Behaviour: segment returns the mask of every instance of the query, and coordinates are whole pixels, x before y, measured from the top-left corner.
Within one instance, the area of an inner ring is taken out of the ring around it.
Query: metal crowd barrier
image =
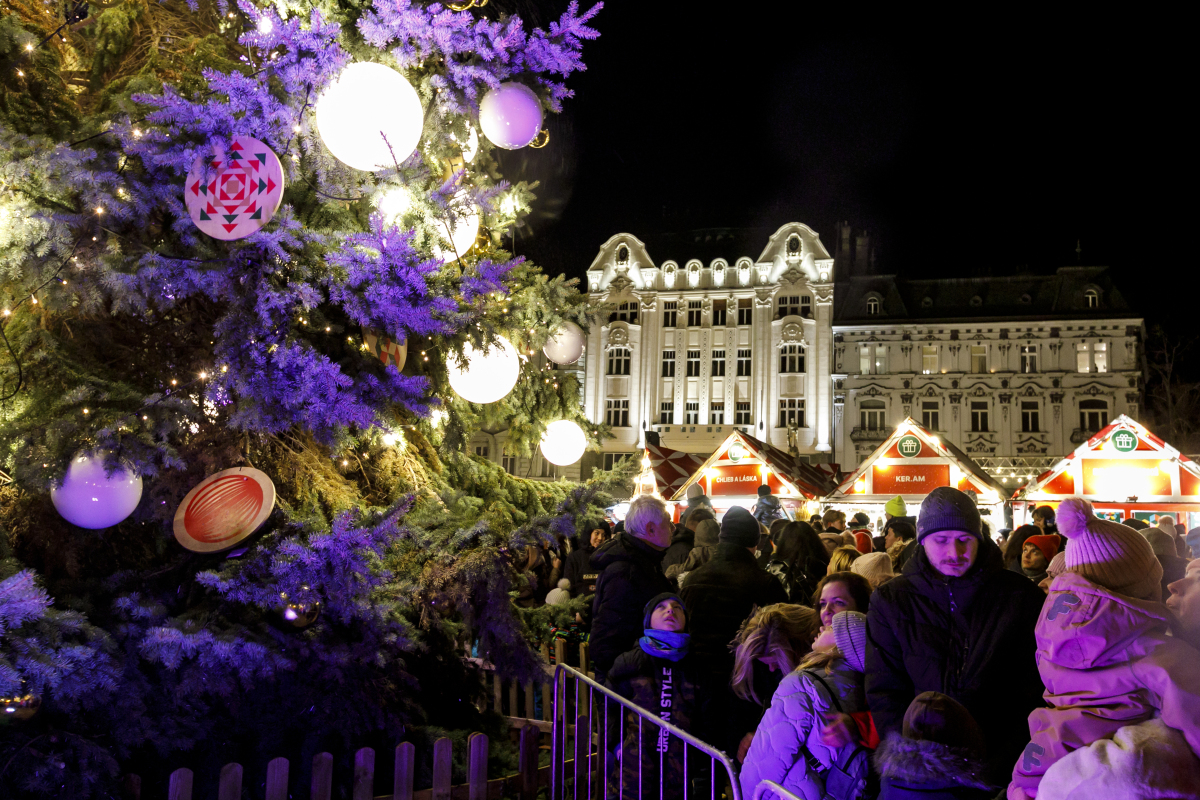
[[[694,775],[697,780],[707,777],[709,800],[742,800],[740,784],[732,763],[726,754],[676,726],[659,718],[658,713],[641,708],[571,667],[559,664],[554,673],[550,800],[670,800],[701,800],[703,789],[698,792],[692,785]],[[626,785],[627,766],[619,755],[624,744],[627,710],[638,717],[636,787]],[[683,787],[664,785],[665,757],[674,738],[683,742]],[[643,787],[643,767],[648,759],[658,760],[658,787]],[[617,791],[613,792],[609,780],[615,777]],[[724,780],[718,780],[718,765],[724,772]]]
[[[763,780],[756,785],[753,796],[753,800],[762,800],[765,793],[770,792],[772,795],[780,800],[803,800],[774,781],[767,780]]]

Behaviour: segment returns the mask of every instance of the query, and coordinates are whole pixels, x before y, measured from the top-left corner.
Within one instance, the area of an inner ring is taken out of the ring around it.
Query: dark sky
[[[1194,200],[1175,185],[1190,186],[1192,149],[1180,120],[1190,100],[1180,20],[1127,16],[1056,17],[1006,6],[988,18],[975,7],[959,17],[882,13],[855,4],[755,3],[698,4],[611,0],[595,21],[602,38],[584,46],[588,71],[569,80],[577,95],[551,124],[550,146],[505,155],[505,177],[543,181],[531,225],[518,234],[517,249],[553,273],[581,276],[602,242],[618,230],[649,238],[662,231],[712,226],[776,226],[795,219],[815,227],[832,253],[839,219],[871,231],[879,271],[931,277],[1030,268],[1041,271],[1076,263],[1076,241],[1082,242],[1082,263],[1112,265],[1129,299],[1147,313],[1164,299],[1160,279],[1191,253],[1183,245]],[[1179,293],[1167,293],[1168,309],[1184,309]],[[656,261],[689,256],[650,251]]]

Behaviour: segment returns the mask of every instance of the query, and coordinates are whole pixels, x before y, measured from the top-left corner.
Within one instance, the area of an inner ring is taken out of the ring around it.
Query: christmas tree
[[[116,797],[122,773],[137,772],[155,786],[177,765],[213,772],[225,760],[246,763],[420,736],[420,730],[495,729],[472,705],[479,678],[460,656],[469,648],[520,680],[541,669],[533,648],[547,615],[523,616],[511,601],[526,548],[575,534],[597,520],[616,475],[603,474],[584,485],[525,481],[464,450],[475,430],[507,426],[509,450],[530,455],[551,421],[574,420],[593,442],[606,431],[583,418],[578,381],[540,358],[547,340],[595,317],[575,285],[502,250],[500,237],[536,203],[534,187],[502,181],[494,148],[545,144],[540,111],[559,111],[599,4],[582,12],[573,1],[558,21],[538,30],[485,0],[455,6],[406,0],[138,1],[52,5],[27,0],[8,4],[0,23],[0,438],[5,470],[0,507],[0,797]],[[249,486],[266,521],[246,538],[208,542],[179,506],[200,482],[226,469],[270,479]],[[495,403],[468,403],[450,383],[459,376],[494,390],[478,366],[502,362],[507,343],[520,357],[515,387]],[[106,492],[94,505],[71,494],[81,486]],[[352,82],[366,64],[371,80]]]

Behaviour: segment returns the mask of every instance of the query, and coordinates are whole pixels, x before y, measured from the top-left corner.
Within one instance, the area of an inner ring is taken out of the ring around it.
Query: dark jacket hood
[[[959,786],[977,789],[990,790],[994,788],[984,778],[987,769],[984,761],[965,749],[951,747],[932,741],[911,739],[892,733],[886,737],[875,752],[874,763],[881,777],[918,785],[928,788],[948,788]]]
[[[635,559],[648,559],[655,563],[661,563],[665,551],[661,551],[654,548],[626,532],[622,532],[604,543],[592,553],[590,560],[593,567],[600,571],[612,564],[622,561],[631,561]]]
[[[671,545],[680,544],[684,544],[688,545],[689,549],[694,546],[695,533],[681,524],[676,526],[675,531],[672,536]]]

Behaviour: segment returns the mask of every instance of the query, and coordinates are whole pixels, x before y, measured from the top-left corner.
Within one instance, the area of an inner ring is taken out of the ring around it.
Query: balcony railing
[[[853,442],[882,442],[892,433],[892,429],[888,428],[871,428],[855,427],[851,430],[850,437]]]

